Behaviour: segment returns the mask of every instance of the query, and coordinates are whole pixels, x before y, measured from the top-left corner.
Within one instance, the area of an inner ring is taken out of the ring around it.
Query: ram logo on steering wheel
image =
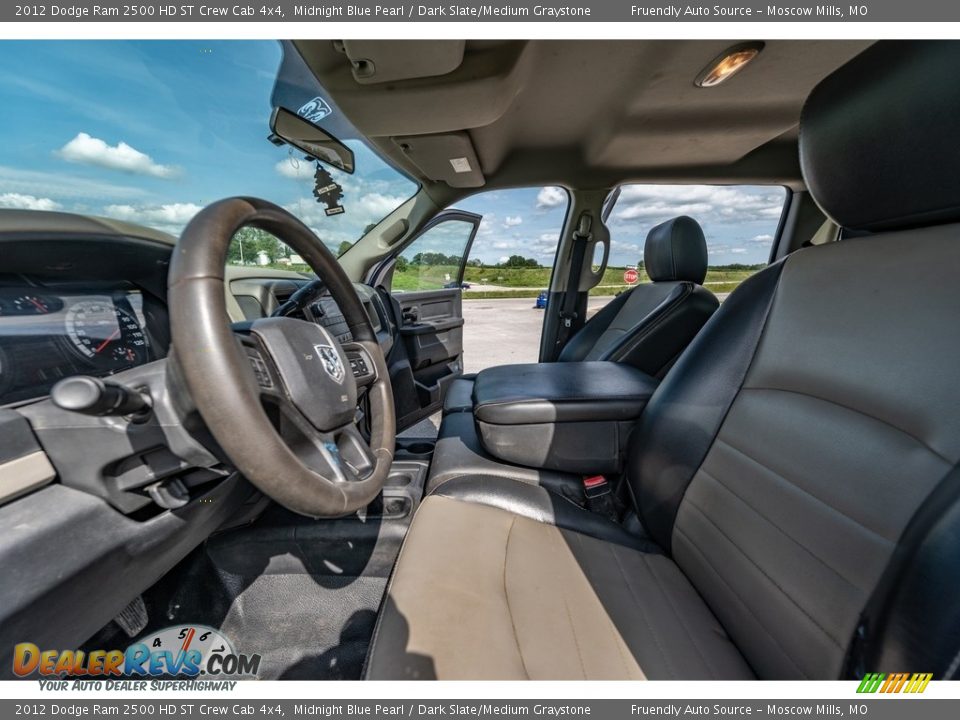
[[[323,364],[324,369],[330,376],[334,380],[338,383],[342,383],[345,376],[345,369],[338,353],[332,346],[323,344],[314,345],[314,349]]]

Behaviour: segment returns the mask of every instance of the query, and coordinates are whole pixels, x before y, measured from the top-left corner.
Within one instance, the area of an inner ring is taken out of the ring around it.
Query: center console
[[[486,369],[478,374],[473,389],[473,413],[483,446],[489,454],[501,461],[530,467],[584,474],[619,474],[622,470],[628,435],[657,386],[657,380],[631,366],[609,362],[558,362],[502,366]]]

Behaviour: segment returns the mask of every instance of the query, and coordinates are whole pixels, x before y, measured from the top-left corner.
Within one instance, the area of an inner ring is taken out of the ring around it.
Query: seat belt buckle
[[[583,485],[585,497],[589,500],[601,497],[611,493],[611,489],[610,484],[603,475],[596,475],[583,478]]]

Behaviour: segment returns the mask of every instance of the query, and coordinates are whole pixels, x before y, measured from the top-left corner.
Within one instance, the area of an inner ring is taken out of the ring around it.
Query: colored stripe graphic
[[[862,679],[856,693],[880,693],[885,694],[908,693],[914,694],[923,693],[932,678],[932,673],[867,673]]]

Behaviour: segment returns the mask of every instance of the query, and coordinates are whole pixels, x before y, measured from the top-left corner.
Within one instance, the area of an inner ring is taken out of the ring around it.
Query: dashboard
[[[18,278],[17,282],[0,283],[0,407],[45,396],[60,379],[76,375],[88,375],[103,378],[158,359],[167,353],[162,338],[167,334],[157,324],[166,322],[165,308],[157,308],[161,303],[127,281],[49,285]],[[288,280],[278,284],[275,278],[250,277],[232,284],[231,289],[243,310],[243,317],[234,320],[251,320],[268,314],[258,300],[255,305],[245,301],[254,290],[270,295],[267,307],[277,305],[306,280]],[[332,297],[324,295],[304,309],[306,318],[323,326],[342,343],[353,339],[342,314]],[[381,299],[369,287],[358,285],[357,290],[385,351],[391,343]]]
[[[64,213],[0,210],[0,383],[0,407],[20,404],[44,397],[60,379],[80,374],[103,378],[166,357],[170,342],[166,281],[174,239],[162,233],[137,226]],[[252,266],[226,267],[227,310],[232,322],[245,322],[268,316],[292,294],[313,276]],[[393,329],[386,303],[372,288],[359,284],[355,286],[386,354],[393,347]],[[305,317],[325,327],[342,343],[352,339],[336,301],[325,294],[304,309]]]
[[[233,307],[228,301],[228,311],[235,322],[250,321],[266,317],[289,298],[296,291],[308,283],[309,279],[301,277],[291,277],[287,274],[262,277],[257,269],[228,267],[227,282],[231,299],[235,301]],[[328,292],[323,294],[304,308],[304,318],[322,326],[341,343],[349,342],[353,339],[340,308]],[[385,354],[389,353],[393,343],[390,314],[383,299],[374,289],[367,285],[355,283],[354,287],[369,318]]]
[[[138,289],[123,283],[51,287],[27,283],[0,286],[0,406],[45,395],[56,382],[65,377],[81,374],[104,377],[157,359],[147,328],[143,293]]]

